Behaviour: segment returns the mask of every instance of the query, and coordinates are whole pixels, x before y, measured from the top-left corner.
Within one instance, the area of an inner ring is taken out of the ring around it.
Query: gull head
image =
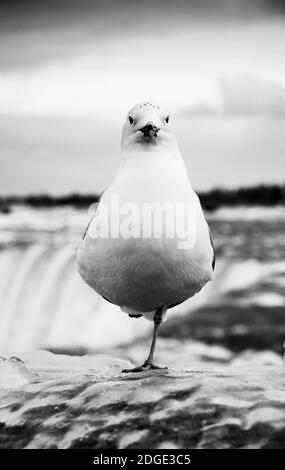
[[[159,105],[151,102],[141,102],[134,106],[129,112],[123,128],[122,137],[122,149],[131,149],[132,147],[146,149],[153,149],[164,145],[175,144],[175,139],[170,124],[170,119],[169,112]]]

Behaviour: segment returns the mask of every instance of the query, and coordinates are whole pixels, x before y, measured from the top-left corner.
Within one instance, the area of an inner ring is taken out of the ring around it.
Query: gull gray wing
[[[95,211],[88,223],[83,235],[82,240],[84,240],[86,236],[87,232],[94,217],[96,213],[98,206],[99,203],[101,199],[103,194],[104,194],[105,190],[100,194],[100,195],[97,202],[97,206]]]
[[[213,253],[212,268],[214,272],[216,260],[215,251],[213,240],[210,228],[209,227],[208,225],[209,232],[210,242],[212,247]]]

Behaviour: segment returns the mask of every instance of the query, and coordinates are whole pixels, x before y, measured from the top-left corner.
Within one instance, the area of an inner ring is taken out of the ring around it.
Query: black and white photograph
[[[280,0],[48,0],[0,1],[0,450],[92,450],[85,464],[126,468],[132,465],[195,465],[204,451],[285,449],[285,372],[284,368],[285,306],[285,3]]]

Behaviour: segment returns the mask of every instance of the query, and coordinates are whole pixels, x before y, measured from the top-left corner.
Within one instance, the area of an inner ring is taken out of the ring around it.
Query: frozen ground
[[[251,366],[199,365],[189,368],[170,369],[166,371],[150,372],[139,374],[121,374],[120,370],[128,363],[118,358],[103,356],[75,357],[55,355],[45,352],[21,355],[26,364],[15,358],[0,361],[0,370],[2,381],[0,388],[0,448],[137,448],[285,448],[285,379],[283,365]],[[4,376],[7,380],[6,386],[3,380]]]

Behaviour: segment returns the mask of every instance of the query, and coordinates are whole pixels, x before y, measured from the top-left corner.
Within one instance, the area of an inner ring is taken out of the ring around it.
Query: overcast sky
[[[199,189],[223,185],[232,186],[262,182],[284,181],[285,120],[283,86],[285,79],[285,16],[281,1],[247,0],[178,1],[134,2],[129,1],[55,0],[44,1],[0,2],[0,193],[99,191],[109,183],[119,158],[120,129],[129,108],[137,102],[146,99],[161,103],[169,109],[194,186]]]

